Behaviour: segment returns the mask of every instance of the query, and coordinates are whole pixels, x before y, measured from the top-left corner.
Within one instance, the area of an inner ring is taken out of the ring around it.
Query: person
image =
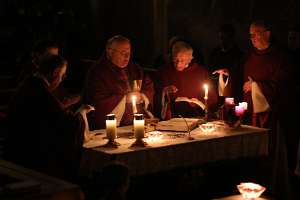
[[[21,58],[19,59],[18,64],[20,69],[20,73],[18,77],[17,78],[17,82],[20,83],[26,79],[26,78],[34,73],[38,71],[40,61],[46,56],[51,55],[58,55],[59,53],[60,48],[57,42],[52,40],[40,40],[34,44],[33,48],[31,52],[30,57],[29,59],[25,60]]]
[[[217,97],[215,91],[210,82],[208,70],[203,66],[195,62],[192,62],[193,56],[193,49],[187,42],[179,41],[172,46],[172,60],[167,64],[160,67],[158,71],[159,89],[158,97],[156,101],[159,106],[156,110],[161,112],[161,118],[166,120],[180,115],[184,117],[190,117],[203,116],[205,108],[205,100],[204,102],[205,91],[203,87],[206,82],[210,88],[208,94],[208,110],[213,111],[216,104]],[[178,97],[185,97],[193,101],[188,103],[183,101],[175,102]],[[200,101],[204,106],[200,107],[195,103]]]
[[[176,35],[174,36],[173,36],[169,39],[168,44],[167,52],[164,54],[159,55],[155,60],[154,63],[155,68],[159,68],[159,67],[168,63],[172,56],[172,48],[175,43],[179,41],[185,42],[189,44],[190,44],[190,41],[185,38],[181,36]],[[200,47],[192,46],[193,50],[193,62],[197,62],[199,64],[203,65],[204,63],[204,57]]]
[[[145,75],[141,67],[130,59],[131,55],[131,44],[129,39],[120,35],[116,35],[108,40],[106,46],[105,53],[98,61],[96,65],[92,66],[87,74],[83,97],[83,102],[87,103],[95,107],[96,111],[90,114],[88,118],[91,129],[98,129],[105,128],[105,123],[106,115],[110,113],[116,114],[117,122],[120,126],[132,124],[133,122],[133,112],[138,113],[142,113],[146,115],[146,117],[153,117],[149,110],[152,104],[154,91],[152,79]],[[135,104],[132,104],[132,97],[136,96],[136,111],[135,108]]]
[[[243,67],[243,85],[244,99],[248,104],[248,109],[251,116],[251,124],[258,127],[263,127],[270,128],[275,119],[274,118],[278,112],[278,106],[282,99],[280,97],[281,94],[286,94],[287,88],[283,87],[289,83],[288,77],[291,73],[291,64],[287,53],[276,45],[271,43],[271,31],[269,25],[263,21],[255,21],[250,26],[250,39],[253,46],[246,55]],[[256,98],[260,96],[260,100]]]
[[[243,55],[243,53],[238,46],[235,41],[235,27],[231,24],[222,24],[218,32],[218,39],[219,43],[218,47],[214,48],[210,54],[209,58],[208,65],[211,69],[210,70],[215,74],[219,74],[218,78],[215,78],[214,83],[215,87],[218,88],[219,102],[221,104],[223,103],[224,97],[234,97],[241,100],[241,88],[239,88],[242,84],[237,76],[239,76],[239,72],[241,67],[241,63]],[[230,73],[230,79],[228,77]]]
[[[281,170],[280,166],[286,166],[294,171],[295,166],[291,167],[296,160],[296,155],[298,142],[290,139],[297,137],[294,120],[290,113],[289,105],[296,105],[294,94],[295,92],[295,86],[293,68],[292,64],[286,51],[271,41],[271,30],[269,25],[264,21],[253,21],[249,28],[250,38],[253,48],[247,53],[243,67],[243,92],[244,99],[248,104],[248,110],[247,114],[250,120],[248,121],[251,125],[270,129],[269,140],[269,157],[273,163],[274,171]],[[283,187],[276,184],[278,172],[273,177],[275,192],[276,194],[276,187]],[[281,161],[280,156],[286,146],[287,152],[287,161],[286,156]],[[281,173],[283,180],[288,174],[285,169]],[[294,146],[289,146],[292,142]],[[279,193],[274,195],[280,195]]]
[[[57,177],[71,181],[76,181],[80,162],[80,158],[84,139],[87,139],[88,135],[84,135],[85,127],[87,126],[84,122],[84,116],[94,108],[88,105],[82,105],[75,113],[68,110],[64,109],[62,104],[52,93],[60,84],[67,70],[67,61],[59,55],[49,55],[41,61],[37,72],[28,77],[18,89],[10,106],[8,117],[9,125],[9,131],[5,138],[6,143],[4,153],[6,159],[23,166],[32,169]]]
[[[59,45],[56,41],[52,40],[42,40],[37,42],[34,46],[33,50],[31,53],[31,59],[27,61],[24,61],[24,63],[20,63],[21,67],[21,71],[18,78],[17,79],[17,83],[20,84],[29,76],[37,72],[38,69],[41,61],[45,57],[46,57],[50,55],[59,55],[61,49]],[[58,88],[57,87],[53,94],[60,99],[64,108],[67,108],[75,104],[79,103],[81,97],[77,94],[71,94],[66,87],[64,87],[61,83]]]

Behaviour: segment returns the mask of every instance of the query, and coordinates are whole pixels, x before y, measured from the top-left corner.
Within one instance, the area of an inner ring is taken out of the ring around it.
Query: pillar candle
[[[245,110],[244,111],[244,107],[242,106],[235,106],[235,112],[236,116],[240,116],[239,117],[243,115]]]
[[[133,124],[134,128],[134,134],[136,139],[140,139],[144,138],[144,119],[143,114],[134,114],[134,120]]]
[[[238,106],[241,106],[245,109],[243,110],[247,110],[248,105],[247,102],[242,102],[238,104],[240,105]]]
[[[228,105],[233,105],[234,103],[234,98],[228,97],[226,97],[225,100],[225,104]]]
[[[117,132],[116,123],[117,125],[116,121],[115,114],[109,114],[107,115],[106,116],[106,135],[109,140],[114,140],[117,136]]]

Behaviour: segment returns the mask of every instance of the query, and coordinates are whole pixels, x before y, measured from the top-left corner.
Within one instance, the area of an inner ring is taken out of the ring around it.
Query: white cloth
[[[266,99],[264,95],[256,82],[254,81],[249,77],[249,79],[251,82],[251,93],[253,105],[253,112],[256,113],[264,112],[270,110],[270,108],[269,104]]]
[[[80,113],[83,118],[85,124],[84,137],[84,141],[86,142],[92,139],[93,139],[94,135],[95,134],[90,133],[88,120],[87,119],[86,112],[80,112]]]
[[[224,90],[228,83],[229,77],[230,76],[228,76],[226,81],[224,83],[223,74],[219,74],[218,87],[218,92],[219,96],[224,96]]]
[[[125,112],[126,106],[126,95],[124,95],[124,96],[114,109],[111,112],[111,114],[115,114],[117,121],[117,126],[119,126],[123,116]],[[142,98],[145,103],[144,111],[147,113],[150,118],[154,118],[153,114],[149,111],[147,109],[149,105],[149,100],[145,94],[141,93]]]

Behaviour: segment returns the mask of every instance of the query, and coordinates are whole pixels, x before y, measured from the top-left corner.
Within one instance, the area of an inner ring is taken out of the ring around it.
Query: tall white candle
[[[134,114],[137,113],[136,100],[137,97],[134,95],[132,95],[132,110]]]
[[[205,94],[204,99],[207,100],[208,98],[208,85],[206,84],[204,84]]]
[[[106,135],[109,140],[114,140],[117,136],[116,119],[114,114],[108,114],[106,120]]]
[[[134,134],[136,139],[140,139],[144,138],[144,119],[143,114],[135,114],[134,116],[134,120],[133,124],[134,128]]]

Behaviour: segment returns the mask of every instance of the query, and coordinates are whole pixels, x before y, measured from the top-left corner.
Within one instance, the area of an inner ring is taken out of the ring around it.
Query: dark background
[[[201,49],[204,56],[204,62],[209,52],[217,43],[217,29],[221,23],[233,23],[237,30],[237,42],[242,49],[246,49],[249,45],[248,34],[249,23],[254,19],[263,18],[272,23],[276,37],[283,45],[286,40],[286,32],[288,27],[298,23],[300,3],[298,0],[192,0],[77,0],[1,0],[0,7],[0,19],[1,25],[0,30],[1,52],[1,74],[10,74],[18,71],[15,66],[18,59],[30,52],[34,42],[40,39],[49,38],[59,40],[62,47],[61,53],[72,63],[76,63],[81,59],[97,59],[103,51],[106,39],[116,34],[123,34],[131,39],[133,47],[133,58],[145,67],[153,67],[155,58],[167,50],[167,40],[174,35],[179,35],[191,41],[197,48]]]

